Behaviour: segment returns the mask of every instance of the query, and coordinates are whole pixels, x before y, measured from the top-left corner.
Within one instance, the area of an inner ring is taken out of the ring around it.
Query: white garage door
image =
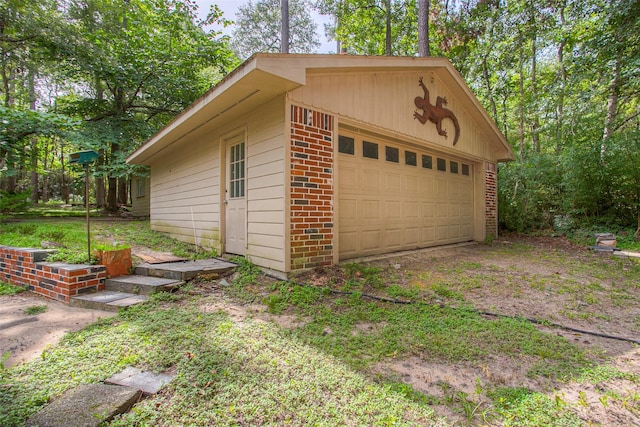
[[[369,137],[342,132],[339,138],[338,174],[339,184],[339,256],[341,260],[363,256],[472,240],[473,230],[473,188],[471,163],[403,145]]]

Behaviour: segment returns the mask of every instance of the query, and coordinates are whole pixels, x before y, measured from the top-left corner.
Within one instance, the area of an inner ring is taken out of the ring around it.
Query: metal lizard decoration
[[[452,111],[442,106],[447,104],[446,97],[437,96],[435,105],[430,104],[429,96],[429,92],[426,86],[424,85],[422,76],[419,79],[419,86],[424,90],[424,97],[416,97],[414,101],[416,108],[423,110],[423,114],[419,114],[418,111],[414,111],[414,119],[418,119],[424,125],[428,120],[436,124],[438,134],[447,138],[447,131],[442,129],[442,120],[449,118],[453,122],[455,129],[455,135],[453,145],[456,145],[460,134],[460,129],[458,121],[456,117]]]

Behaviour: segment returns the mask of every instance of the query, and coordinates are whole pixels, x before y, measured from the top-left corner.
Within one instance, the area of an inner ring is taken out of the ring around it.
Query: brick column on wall
[[[290,190],[291,234],[291,269],[296,270],[333,265],[334,231],[333,223],[334,207],[334,189],[333,174],[334,170],[333,127],[333,116],[306,108],[291,105],[291,174]]]
[[[485,169],[485,214],[486,236],[489,237],[498,237],[498,231],[497,188],[497,168],[496,164],[487,162]]]

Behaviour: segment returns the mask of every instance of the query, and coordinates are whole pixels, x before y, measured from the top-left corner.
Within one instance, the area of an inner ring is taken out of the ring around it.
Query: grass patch
[[[83,383],[99,382],[130,365],[155,371],[170,369],[176,372],[176,376],[165,392],[140,402],[128,413],[113,421],[111,426],[148,425],[364,425],[437,425],[438,421],[429,407],[384,384],[376,384],[338,360],[282,332],[273,325],[256,321],[237,326],[220,313],[204,313],[185,298],[178,307],[155,301],[120,313],[116,317],[101,321],[79,332],[67,335],[61,344],[46,351],[41,358],[0,372],[0,425],[20,425],[51,399],[68,389]]]
[[[14,295],[25,291],[27,289],[26,288],[22,286],[18,286],[3,282],[0,281],[0,295]]]
[[[47,311],[47,306],[45,305],[39,305],[35,306],[32,306],[26,307],[23,312],[27,315],[35,315],[43,313]]]
[[[69,219],[52,222],[30,220],[22,222],[4,224],[0,231],[0,242],[6,246],[40,248],[44,246],[55,246],[56,250],[48,256],[47,261],[58,261],[72,263],[87,263],[87,246],[86,223],[80,220]],[[192,259],[199,259],[215,257],[218,253],[197,248],[193,245],[175,240],[165,234],[151,230],[149,226],[149,221],[93,221],[91,225],[92,249],[141,245],[157,251],[172,253],[177,256]]]
[[[504,426],[529,426],[533,427],[544,426],[556,426],[560,427],[579,426],[584,425],[579,417],[566,407],[566,403],[559,395],[554,399],[540,393],[533,392],[525,388],[500,387],[486,393],[493,401],[496,413],[501,419]]]

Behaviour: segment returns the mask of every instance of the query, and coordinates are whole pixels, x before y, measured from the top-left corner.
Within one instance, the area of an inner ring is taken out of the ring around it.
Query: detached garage
[[[515,159],[509,145],[452,65],[443,58],[368,57],[335,55],[258,54],[250,58],[127,158],[128,162],[150,166],[150,212],[152,228],[186,241],[227,253],[243,255],[259,266],[284,275],[292,271],[337,263],[341,260],[396,251],[484,239],[497,234],[497,163]]]

